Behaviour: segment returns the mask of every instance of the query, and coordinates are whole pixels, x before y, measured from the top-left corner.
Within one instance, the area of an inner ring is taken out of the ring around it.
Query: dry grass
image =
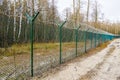
[[[25,54],[30,53],[30,43],[26,43],[24,44],[15,44],[8,48],[0,48],[0,56],[11,56],[15,54],[21,55],[19,54]],[[34,52],[36,53],[47,54],[51,51],[55,52],[59,52],[59,43],[34,43]],[[63,50],[67,50],[69,48],[75,48],[75,43],[74,42],[70,42],[68,43],[62,43],[62,48]]]
[[[30,43],[27,43],[23,44],[15,44],[8,48],[0,48],[0,59],[1,57],[2,56],[11,56],[16,54],[17,55],[30,53]],[[34,51],[35,53],[39,53],[43,55],[49,54],[50,51],[57,52],[59,52],[59,43],[34,43]],[[70,48],[75,48],[75,42],[65,42],[67,43],[62,43],[62,50],[64,51],[69,49]],[[109,42],[102,44],[98,47],[95,49],[99,48],[104,49],[102,48],[106,47],[108,43],[111,43]],[[80,46],[83,47],[84,46],[84,42],[79,42],[78,45],[79,48]]]

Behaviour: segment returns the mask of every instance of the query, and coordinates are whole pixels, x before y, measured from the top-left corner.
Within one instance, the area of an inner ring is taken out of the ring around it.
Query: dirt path
[[[92,70],[88,72],[88,73],[83,76],[81,76],[83,77],[79,79],[82,80],[120,80],[120,68],[119,70],[120,66],[120,40],[116,40],[110,45],[109,46],[110,48],[113,47],[115,48],[110,50],[113,50],[111,51],[110,51],[110,55],[109,55],[105,58],[104,59],[104,60],[101,65],[97,66]]]
[[[85,58],[81,60],[82,59],[79,59],[76,61],[72,63],[70,63],[60,68],[60,70],[56,72],[57,71],[55,71],[51,73],[50,73],[44,77],[40,78],[36,78],[33,80],[120,80],[120,68],[119,70],[120,64],[120,39],[115,39],[117,40],[112,41],[106,48],[95,54],[89,57]]]

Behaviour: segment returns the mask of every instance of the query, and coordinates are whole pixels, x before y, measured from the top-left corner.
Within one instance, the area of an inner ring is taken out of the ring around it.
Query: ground
[[[37,77],[32,78],[32,80],[120,80],[120,68],[119,70],[120,64],[120,39],[116,39],[112,41],[107,47],[103,49],[98,52],[96,52],[92,55],[90,55],[87,57],[79,57],[76,59],[68,63],[65,63],[61,65],[61,66],[51,70],[46,73],[41,77],[37,76]]]

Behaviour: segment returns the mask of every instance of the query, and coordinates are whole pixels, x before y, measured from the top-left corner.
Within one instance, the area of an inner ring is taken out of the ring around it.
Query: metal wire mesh
[[[66,26],[61,28],[61,33],[59,29],[60,29],[57,25],[51,24],[48,23],[44,24],[42,22],[39,24],[35,24],[34,27],[34,42],[33,66],[33,74],[36,75],[40,75],[44,72],[48,70],[50,68],[52,68],[60,64],[60,58],[62,63],[74,58],[77,56],[79,56],[84,53],[91,49],[96,47],[100,44],[106,41],[113,39],[115,36],[112,34],[108,33],[104,31],[99,30],[85,24],[81,24],[80,26],[81,26],[77,31],[76,27],[75,29],[71,29],[67,27]],[[0,79],[7,80],[16,79],[20,80],[27,79],[30,77],[30,65],[31,67],[30,60],[31,62],[30,55],[30,43],[29,39],[30,35],[30,28],[27,24],[26,26],[26,30],[25,28],[23,28],[23,32],[21,36],[21,39],[23,40],[18,41],[18,44],[12,44],[12,46],[9,46],[5,48],[0,48]],[[60,37],[61,39],[61,52],[60,51]],[[10,37],[8,36],[4,35],[6,36],[4,37]],[[10,29],[13,31],[13,28]],[[20,43],[22,43],[23,41],[23,44],[19,44]],[[2,33],[5,34],[5,32]],[[14,34],[9,34],[12,35]],[[59,36],[61,35],[61,37]],[[61,54],[60,56],[60,52]],[[24,37],[25,36],[27,37]]]

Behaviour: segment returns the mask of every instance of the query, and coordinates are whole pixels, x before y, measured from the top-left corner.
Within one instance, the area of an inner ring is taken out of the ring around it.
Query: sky
[[[105,20],[109,20],[113,22],[120,21],[120,8],[119,10],[120,6],[120,0],[98,0],[99,4],[100,2],[101,13],[104,13]],[[64,9],[68,7],[71,8],[72,8],[72,0],[57,0],[57,6],[59,11],[62,16],[64,14],[62,13]],[[96,0],[91,0],[93,2]],[[81,0],[84,1],[86,0]]]

